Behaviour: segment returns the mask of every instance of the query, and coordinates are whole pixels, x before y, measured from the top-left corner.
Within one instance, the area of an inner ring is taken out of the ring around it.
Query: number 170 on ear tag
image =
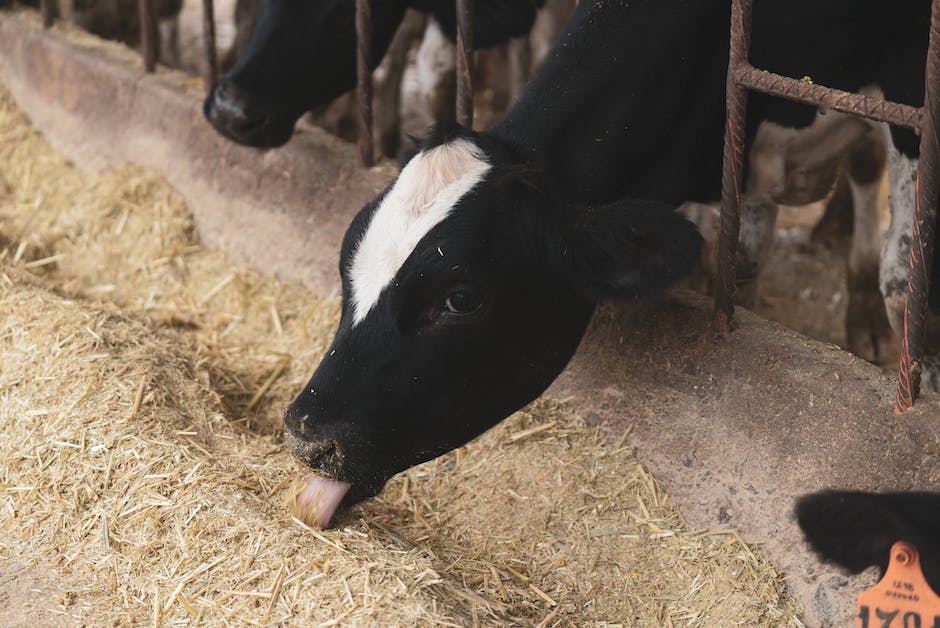
[[[875,586],[859,595],[858,602],[858,628],[940,628],[940,597],[930,587],[923,574],[917,549],[908,543],[899,540],[892,547],[888,568],[881,579]]]

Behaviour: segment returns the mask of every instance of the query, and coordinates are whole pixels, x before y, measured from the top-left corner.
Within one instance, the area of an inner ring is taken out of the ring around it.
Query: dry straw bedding
[[[283,502],[296,468],[278,435],[279,416],[323,353],[338,315],[338,302],[237,267],[197,244],[186,204],[164,181],[129,166],[98,175],[83,172],[54,152],[3,90],[0,94],[0,581],[12,586],[29,573],[59,594],[30,600],[38,624],[153,624],[442,625],[509,624],[545,626],[620,623],[627,625],[798,625],[779,574],[732,530],[691,530],[656,481],[632,456],[628,438],[611,443],[558,403],[541,399],[469,445],[395,478],[381,495],[339,516],[337,529],[316,532],[291,519]],[[0,619],[15,617],[17,597],[0,594]]]

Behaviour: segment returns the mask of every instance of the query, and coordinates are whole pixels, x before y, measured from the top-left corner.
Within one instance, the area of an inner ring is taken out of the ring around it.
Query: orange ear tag
[[[872,588],[860,594],[858,600],[858,628],[940,628],[940,597],[930,588],[923,574],[917,549],[909,543],[898,541],[892,547],[889,565],[881,580]]]

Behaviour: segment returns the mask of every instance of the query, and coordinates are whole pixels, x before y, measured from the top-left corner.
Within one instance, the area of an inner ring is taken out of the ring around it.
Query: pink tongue
[[[309,525],[323,529],[327,527],[342,499],[351,487],[349,483],[337,481],[309,473],[304,479],[304,486],[295,497],[296,509],[296,516]]]

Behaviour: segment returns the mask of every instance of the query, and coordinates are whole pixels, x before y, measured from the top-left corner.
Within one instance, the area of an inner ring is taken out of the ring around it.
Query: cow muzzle
[[[203,109],[205,117],[220,134],[240,144],[261,148],[270,148],[282,146],[290,139],[296,118],[274,106],[263,102],[251,94],[239,88],[230,79],[222,78],[214,87],[205,100]]]

